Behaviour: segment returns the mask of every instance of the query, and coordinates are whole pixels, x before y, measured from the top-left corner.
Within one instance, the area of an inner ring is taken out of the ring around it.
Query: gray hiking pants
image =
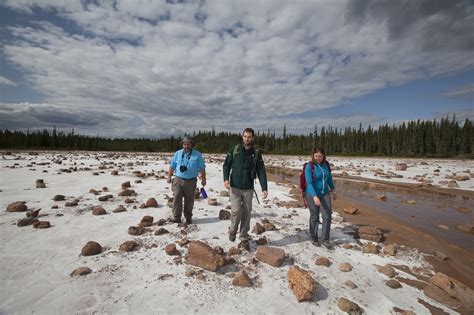
[[[318,227],[320,222],[319,219],[320,211],[323,222],[322,221],[321,241],[330,240],[330,230],[332,218],[332,210],[331,197],[329,193],[319,198],[321,203],[320,207],[316,205],[312,197],[308,194],[305,195],[310,214],[309,225],[309,231],[310,235],[314,240],[318,240]]]
[[[230,191],[231,209],[231,221],[229,229],[229,234],[236,234],[240,224],[239,238],[242,240],[245,240],[249,238],[250,222],[252,207],[253,189],[244,190],[231,187]]]

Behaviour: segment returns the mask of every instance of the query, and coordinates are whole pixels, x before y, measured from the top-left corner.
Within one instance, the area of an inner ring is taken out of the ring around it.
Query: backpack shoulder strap
[[[240,145],[238,144],[234,146],[233,150],[233,154],[232,155],[234,160],[236,156],[239,152]]]
[[[259,149],[255,149],[254,159],[255,164],[257,164],[257,162],[261,156],[260,155],[260,151]]]

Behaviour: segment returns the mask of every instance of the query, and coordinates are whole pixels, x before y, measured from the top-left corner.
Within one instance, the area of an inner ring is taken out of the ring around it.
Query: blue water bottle
[[[201,195],[203,199],[206,199],[208,197],[206,192],[203,186],[200,190]]]

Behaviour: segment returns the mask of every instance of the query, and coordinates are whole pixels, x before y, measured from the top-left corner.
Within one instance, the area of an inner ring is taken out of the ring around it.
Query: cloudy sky
[[[195,130],[241,131],[246,125],[262,131],[273,130],[280,134],[285,124],[289,132],[297,134],[312,132],[315,126],[331,125],[335,127],[377,125],[415,119],[431,119],[453,114],[459,119],[474,118],[474,8],[472,1],[436,0],[351,0],[304,1],[276,0],[157,1],[147,0],[70,1],[66,0],[0,0],[0,129],[74,128],[76,133],[118,137],[155,137],[178,135]]]

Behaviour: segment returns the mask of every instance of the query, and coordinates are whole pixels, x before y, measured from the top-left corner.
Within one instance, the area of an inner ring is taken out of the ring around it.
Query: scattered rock
[[[461,224],[456,226],[456,229],[462,232],[468,233],[469,234],[474,234],[474,224]]]
[[[266,246],[260,246],[262,247],[258,247],[255,256],[258,260],[268,264],[274,267],[280,267],[283,263],[285,258],[285,254],[284,250],[278,248]]]
[[[78,205],[78,201],[76,198],[75,200],[69,201],[68,200],[65,204],[65,207],[73,207]]]
[[[231,213],[228,211],[223,209],[219,211],[219,220],[229,220],[231,216]]]
[[[135,196],[137,195],[135,191],[131,189],[126,188],[126,189],[123,190],[117,195],[122,196]]]
[[[398,280],[393,279],[390,279],[384,283],[389,287],[393,289],[396,289],[401,287],[401,285]]]
[[[12,203],[7,206],[7,212],[22,212],[27,210],[26,202],[22,201],[18,201]]]
[[[113,199],[113,195],[109,194],[102,196],[98,198],[98,200],[104,202],[104,201],[108,201],[109,199]]]
[[[349,263],[341,263],[339,266],[339,270],[343,272],[350,272],[352,269],[353,268],[351,264]]]
[[[50,228],[51,226],[49,221],[37,221],[33,223],[33,227],[35,228],[42,229]]]
[[[265,232],[265,228],[259,223],[257,222],[254,226],[252,230],[252,233],[254,233],[258,235],[259,235]]]
[[[103,207],[99,206],[95,206],[92,211],[92,214],[95,215],[103,215],[107,214],[106,210]]]
[[[222,191],[220,191],[219,195],[222,197],[229,197],[229,192],[226,190]]]
[[[129,252],[133,251],[138,248],[138,244],[136,241],[130,240],[128,241],[126,241],[119,246],[119,249],[120,251]]]
[[[35,218],[31,217],[25,217],[27,218],[23,218],[17,221],[17,225],[18,227],[22,227],[30,225],[36,222],[37,220]]]
[[[379,249],[377,245],[370,243],[366,244],[365,243],[362,247],[362,252],[365,253],[373,254],[377,254],[379,253]]]
[[[423,290],[424,294],[428,297],[436,301],[449,307],[454,309],[458,308],[461,304],[460,301],[452,297],[447,293],[440,288],[433,284],[429,283]]]
[[[373,241],[377,242],[381,242],[383,240],[384,236],[381,230],[375,227],[369,226],[361,226],[356,232],[354,236],[356,238],[364,239]]]
[[[455,304],[461,304],[462,307],[470,312],[474,312],[474,291],[462,283],[442,273],[438,272],[434,276],[430,278],[430,284],[433,284],[444,292],[451,298],[460,303]]]
[[[160,235],[167,234],[170,232],[166,229],[164,228],[160,228],[156,231],[155,231],[154,235]]]
[[[160,219],[157,221],[157,225],[159,226],[162,226],[166,224],[166,219]]]
[[[306,270],[304,270],[294,267],[289,269],[288,274],[288,280],[290,289],[292,290],[298,301],[298,302],[307,301],[311,300],[316,290],[316,284],[314,280]]]
[[[245,270],[244,271],[243,269],[238,272],[235,275],[232,281],[233,286],[250,287],[252,286],[252,282]]]
[[[46,186],[43,179],[37,179],[36,182],[36,188],[46,188]]]
[[[54,201],[63,201],[65,200],[65,196],[63,195],[55,195],[53,198]]]
[[[383,253],[388,255],[395,256],[398,249],[398,245],[394,244],[388,244],[390,245],[386,245],[383,249]]]
[[[274,224],[270,222],[266,222],[263,225],[263,229],[264,227],[265,231],[271,231],[276,230],[276,228]]]
[[[119,175],[118,171],[117,170],[113,170],[111,173],[111,175],[115,176]]]
[[[141,226],[130,226],[128,230],[128,233],[131,235],[137,236],[138,235],[142,235],[144,232],[144,228]]]
[[[155,198],[149,198],[146,202],[146,207],[158,208],[158,204]]]
[[[217,206],[218,204],[217,199],[209,198],[208,201],[208,205],[213,206]]]
[[[358,210],[359,209],[353,206],[350,207],[346,208],[345,208],[342,210],[346,213],[353,215],[357,214]]]
[[[167,255],[181,255],[181,253],[176,249],[176,245],[173,243],[172,243],[165,246],[165,251]]]
[[[147,227],[152,226],[154,218],[152,217],[154,216],[148,216],[148,215],[143,217],[140,223],[140,226],[145,227]]]
[[[92,272],[92,270],[90,268],[86,267],[80,267],[76,269],[70,274],[71,277],[78,276],[83,276],[88,274]]]
[[[241,250],[240,249],[235,247],[231,247],[229,250],[228,255],[230,256],[239,255],[241,254]]]
[[[332,264],[331,263],[329,259],[325,257],[319,257],[315,262],[316,265],[328,267]]]
[[[131,187],[130,181],[127,181],[121,184],[122,191],[123,190],[124,190]]]
[[[395,166],[395,170],[398,171],[403,171],[407,170],[407,164],[405,163],[397,163]]]
[[[388,265],[384,265],[386,266],[382,266],[378,267],[378,271],[381,273],[385,274],[387,277],[392,278],[396,275],[396,273],[393,267],[392,267]]]
[[[447,187],[452,188],[459,188],[459,187],[458,183],[454,180],[450,180],[448,183]]]
[[[261,237],[257,240],[256,241],[256,245],[261,246],[266,245],[268,242],[267,238],[264,236],[262,237]]]
[[[116,213],[125,212],[126,210],[126,208],[124,206],[120,205],[118,206],[116,206],[118,207],[111,212]]]
[[[360,309],[359,305],[345,298],[340,298],[337,303],[337,305],[339,308],[341,310],[352,315],[360,314]]]
[[[227,262],[225,258],[217,253],[207,244],[201,241],[192,241],[189,246],[188,254],[187,259],[187,263],[204,269],[210,271],[217,271],[220,267],[224,266]]]
[[[82,248],[81,255],[84,256],[89,256],[99,254],[102,252],[102,248],[100,244],[96,242],[92,241],[90,241]]]
[[[344,281],[344,285],[345,285],[350,288],[352,289],[356,289],[358,287],[353,281],[349,280],[348,279],[345,283]]]

